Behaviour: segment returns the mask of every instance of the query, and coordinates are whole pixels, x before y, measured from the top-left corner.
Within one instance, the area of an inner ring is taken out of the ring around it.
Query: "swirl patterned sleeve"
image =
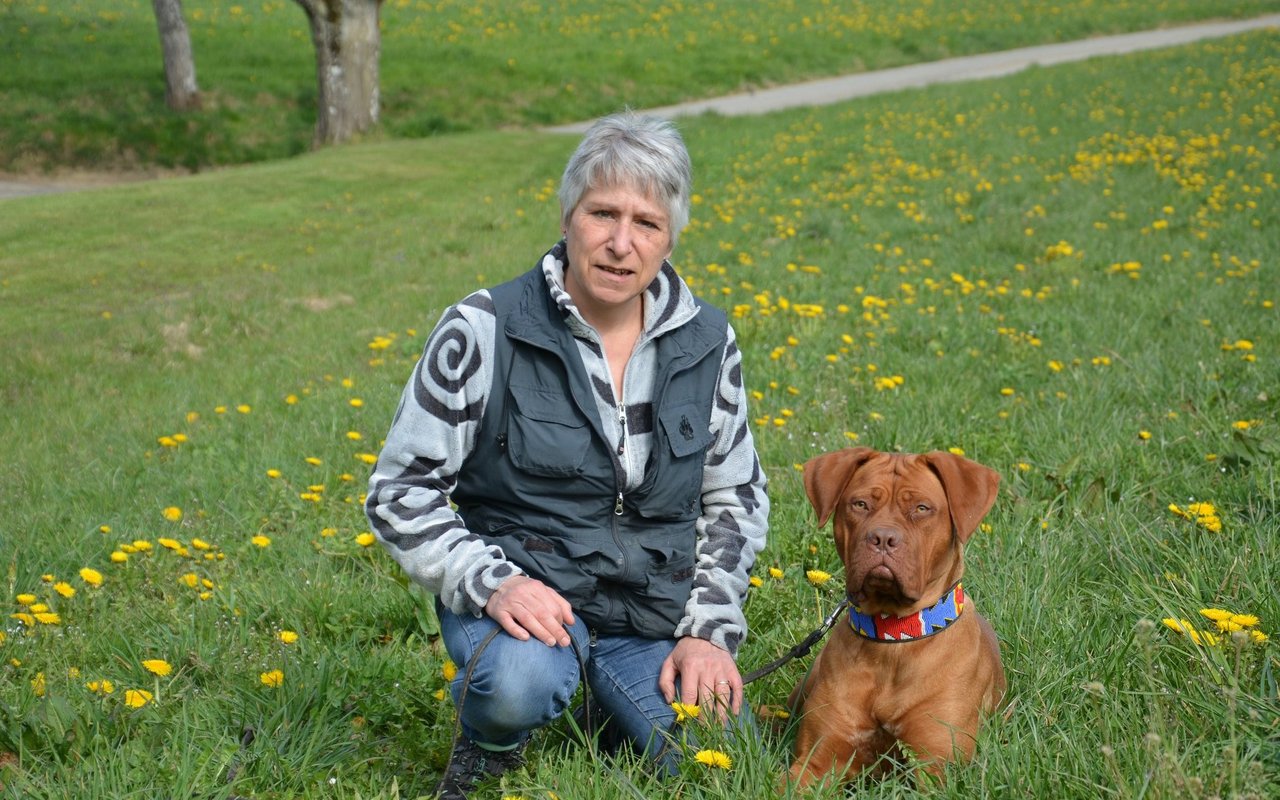
[[[411,578],[435,595],[455,613],[479,616],[486,602],[503,580],[519,573],[496,546],[488,545],[468,531],[448,501],[462,464],[473,447],[490,387],[495,323],[490,297],[482,290],[446,310],[427,341],[424,352],[404,390],[385,443],[370,480],[365,509],[377,537]]]
[[[751,436],[741,366],[742,358],[731,326],[721,365],[711,423],[714,440],[706,455],[702,492],[703,512],[697,523],[697,560],[692,594],[676,635],[707,639],[735,655],[747,632],[743,610],[751,569],[766,540],[769,505],[766,479]]]

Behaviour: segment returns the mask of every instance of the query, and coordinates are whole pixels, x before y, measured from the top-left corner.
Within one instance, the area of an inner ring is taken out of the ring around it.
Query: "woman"
[[[596,122],[568,162],[559,192],[563,238],[524,276],[465,298],[443,314],[407,387],[371,480],[366,509],[378,537],[412,578],[436,596],[444,643],[461,671],[452,688],[463,728],[439,791],[447,798],[463,798],[477,780],[517,765],[530,732],[562,714],[583,677],[616,733],[672,770],[677,755],[666,745],[678,702],[719,709],[721,720],[743,711],[742,679],[733,658],[747,630],[742,610],[751,567],[766,538],[768,507],[765,478],[752,442],[734,333],[722,312],[696,299],[667,260],[689,216],[691,172],[686,146],[670,123],[625,112]]]

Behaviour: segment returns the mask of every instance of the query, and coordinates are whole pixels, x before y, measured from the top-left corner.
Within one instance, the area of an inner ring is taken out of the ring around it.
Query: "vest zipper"
[[[618,409],[618,419],[620,427],[620,436],[617,451],[620,460],[624,457],[626,448],[626,439],[627,435],[626,424],[626,413],[625,404],[620,402]],[[623,513],[623,495],[621,483],[622,476],[620,476],[619,489],[616,500],[614,512],[615,516],[621,516]],[[624,476],[626,471],[624,466],[623,472]]]

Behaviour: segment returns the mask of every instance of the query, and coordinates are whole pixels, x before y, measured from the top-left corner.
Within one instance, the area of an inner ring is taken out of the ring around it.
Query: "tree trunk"
[[[382,0],[295,0],[307,12],[316,56],[316,68],[318,91],[314,145],[319,146],[343,142],[376,126],[380,110],[379,77],[380,42],[379,13]]]
[[[189,32],[183,15],[181,0],[152,0],[160,37],[166,81],[166,103],[172,110],[185,111],[200,108],[200,99]]]

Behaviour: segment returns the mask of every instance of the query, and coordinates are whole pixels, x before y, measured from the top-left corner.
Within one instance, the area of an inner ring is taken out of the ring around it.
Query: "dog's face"
[[[890,454],[864,448],[851,448],[814,457],[804,467],[805,488],[822,525],[834,516],[834,535],[838,552],[845,566],[847,592],[864,612],[902,615],[919,609],[917,604],[935,601],[963,572],[962,547],[994,503],[999,477],[994,470],[950,453]]]

